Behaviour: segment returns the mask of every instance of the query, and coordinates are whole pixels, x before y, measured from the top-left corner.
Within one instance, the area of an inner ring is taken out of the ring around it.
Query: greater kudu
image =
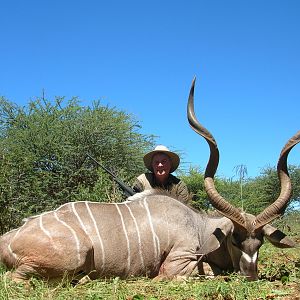
[[[256,278],[256,265],[258,249],[262,242],[263,235],[267,236],[275,245],[293,246],[293,242],[276,229],[266,224],[272,220],[269,210],[274,210],[274,205],[257,217],[242,214],[222,199],[217,193],[213,184],[213,177],[218,164],[216,144],[211,136],[195,119],[193,109],[193,98],[191,93],[189,101],[188,117],[194,129],[208,140],[211,150],[211,157],[207,167],[205,183],[213,205],[227,217],[213,217],[197,212],[180,202],[158,191],[151,190],[132,196],[124,203],[73,202],[65,204],[54,210],[26,219],[22,226],[3,235],[0,239],[0,261],[13,270],[9,276],[16,281],[25,281],[32,276],[39,276],[47,279],[60,278],[65,274],[72,276],[87,274],[91,279],[118,276],[122,278],[133,276],[143,276],[172,279],[188,277],[204,258],[215,267],[227,270],[232,264],[235,270],[251,278]],[[300,139],[299,135],[292,138],[284,149],[279,160],[279,173],[284,173],[281,181],[284,186],[279,200],[275,202],[276,207],[280,202],[280,208],[275,211],[278,215],[290,194],[290,184],[286,168],[288,153]]]
[[[188,104],[188,120],[193,130],[206,139],[210,149],[210,156],[206,167],[204,179],[205,189],[211,203],[220,213],[226,217],[222,225],[217,225],[214,233],[219,241],[215,251],[212,251],[212,243],[217,242],[214,239],[208,243],[208,250],[204,247],[202,252],[206,254],[202,261],[208,262],[213,270],[214,274],[218,274],[222,271],[236,271],[246,276],[251,280],[257,279],[257,262],[259,249],[263,243],[263,237],[267,238],[274,246],[281,248],[288,248],[295,247],[295,243],[282,232],[268,224],[283,214],[291,197],[292,191],[291,181],[288,173],[287,164],[287,158],[290,151],[300,140],[300,130],[293,136],[289,140],[282,150],[277,165],[277,172],[280,180],[281,190],[279,197],[269,206],[256,216],[246,213],[232,205],[219,194],[214,184],[214,178],[219,162],[219,152],[216,141],[210,132],[200,124],[195,115],[194,108],[194,92],[195,78],[191,86]]]

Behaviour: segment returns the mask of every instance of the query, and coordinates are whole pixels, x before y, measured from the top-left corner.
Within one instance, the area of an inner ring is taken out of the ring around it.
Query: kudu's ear
[[[197,251],[197,255],[201,256],[202,255],[206,255],[218,249],[225,239],[233,229],[233,225],[232,222],[226,222],[216,228],[208,237],[203,243],[200,249],[198,250]]]
[[[275,247],[282,248],[292,248],[297,246],[296,243],[287,236],[283,232],[276,228],[268,224],[263,227],[263,231],[264,235],[270,243],[271,242]]]

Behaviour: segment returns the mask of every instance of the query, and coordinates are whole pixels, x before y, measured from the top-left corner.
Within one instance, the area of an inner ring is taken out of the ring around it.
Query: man
[[[166,147],[162,145],[159,145],[152,151],[146,154],[143,159],[146,167],[152,173],[145,173],[138,176],[133,188],[137,192],[141,192],[148,189],[155,188],[159,188],[167,191],[173,196],[183,203],[188,203],[189,197],[189,193],[187,187],[184,182],[179,179],[170,173],[175,171],[178,167],[180,162],[180,158],[176,153],[172,152]]]

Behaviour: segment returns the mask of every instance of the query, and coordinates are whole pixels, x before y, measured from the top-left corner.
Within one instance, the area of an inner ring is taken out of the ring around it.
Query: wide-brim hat
[[[159,153],[163,153],[167,155],[170,158],[171,162],[171,168],[170,173],[174,172],[178,167],[180,162],[180,160],[179,156],[175,153],[170,151],[167,147],[162,145],[157,145],[154,150],[146,154],[143,159],[144,161],[144,163],[147,169],[153,172],[152,163],[152,159],[155,154]]]

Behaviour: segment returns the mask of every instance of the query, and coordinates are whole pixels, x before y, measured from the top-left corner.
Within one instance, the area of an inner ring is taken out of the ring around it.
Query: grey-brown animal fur
[[[78,202],[68,203],[55,210],[27,219],[23,226],[2,236],[0,240],[0,259],[9,268],[15,268],[11,275],[15,281],[26,280],[32,275],[43,277],[48,279],[62,277],[66,271],[70,275],[86,274],[93,278],[118,276],[124,278],[132,276],[145,276],[163,278],[187,278],[195,268],[199,257],[198,251],[207,238],[211,227],[211,220],[172,198],[153,191],[146,191],[129,198],[133,201],[115,204],[110,204],[86,202]]]

